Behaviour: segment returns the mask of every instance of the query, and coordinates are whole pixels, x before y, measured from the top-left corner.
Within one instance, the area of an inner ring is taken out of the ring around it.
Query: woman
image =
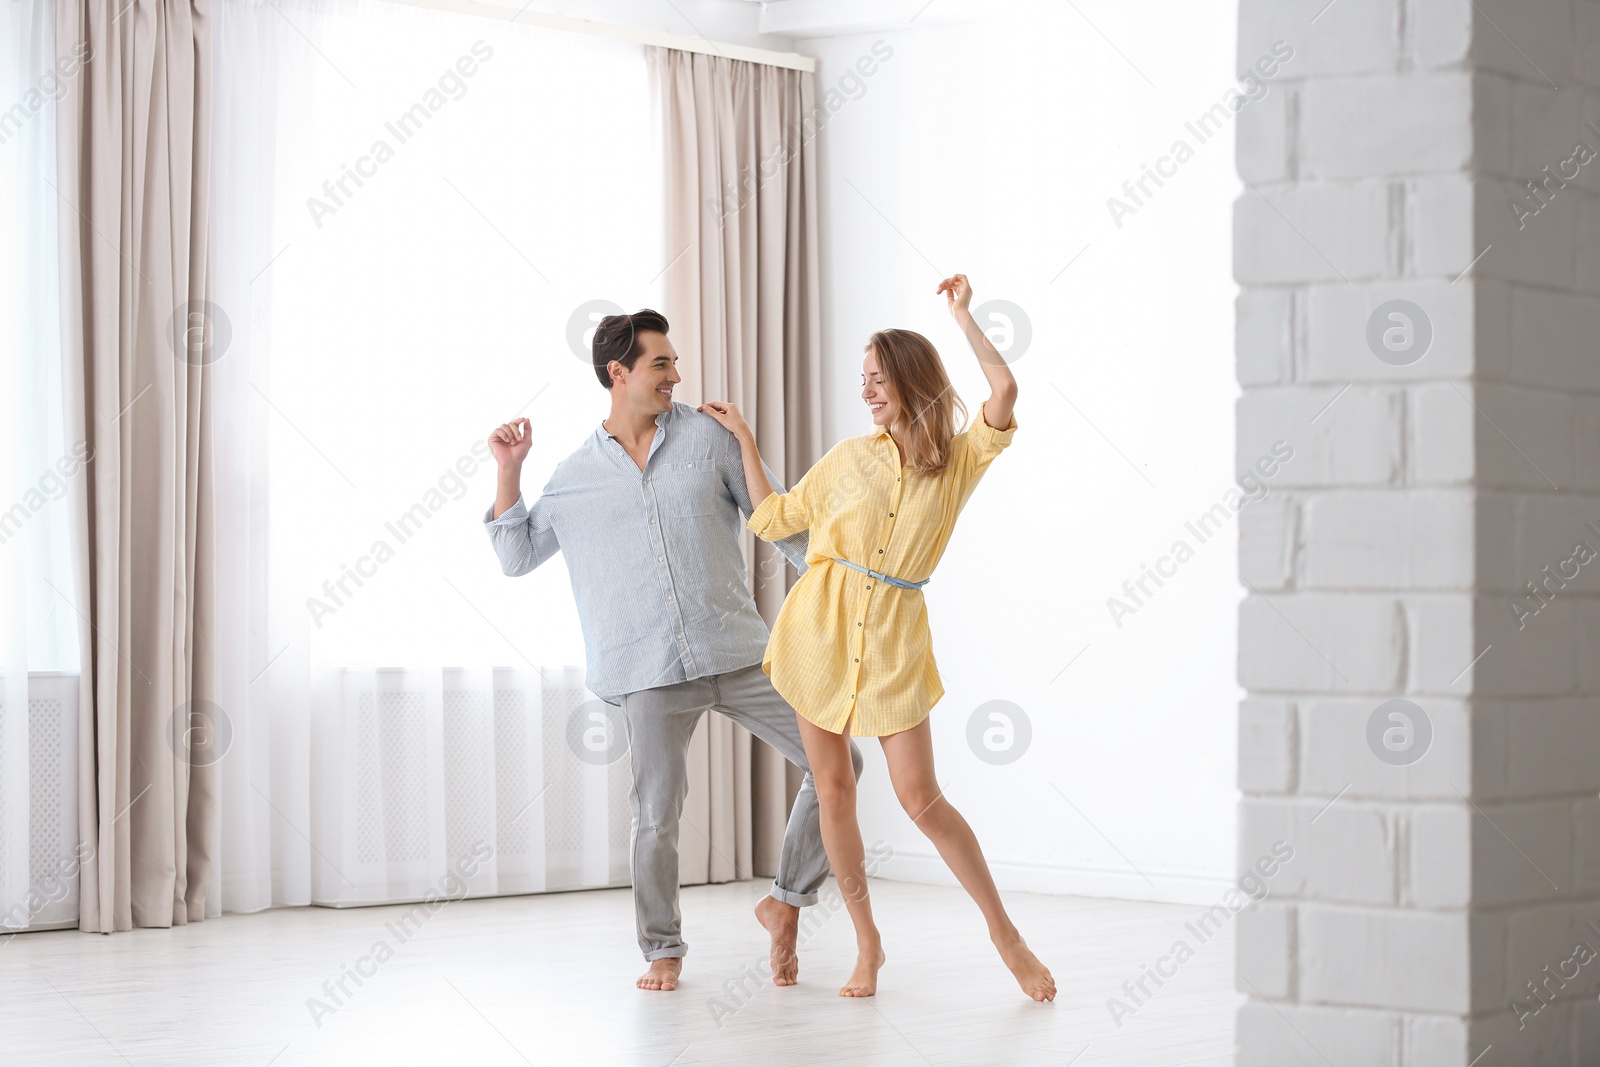
[[[774,494],[764,473],[753,435],[735,405],[715,401],[700,405],[739,439],[751,500],[760,500],[747,525],[769,542],[809,528],[808,569],[788,595],[773,628],[762,666],[781,695],[795,707],[819,799],[822,839],[856,929],[859,958],[841,996],[873,996],[884,953],[871,911],[848,744],[850,735],[879,737],[897,798],[983,912],[993,943],[1025,992],[1036,1001],[1053,1000],[1056,988],[1049,972],[1028,948],[1006,914],[975,836],[936,783],[928,713],[944,692],[934,661],[921,586],[929,579],[953,531],[954,521],[990,462],[1008,445],[1017,425],[1011,414],[1018,388],[1010,370],[970,314],[971,285],[958,273],[938,286],[979,360],[992,392],[968,430],[955,433],[955,409],[966,415],[930,342],[910,330],[885,330],[873,335],[865,351],[862,392],[876,432],[839,443],[785,494]]]

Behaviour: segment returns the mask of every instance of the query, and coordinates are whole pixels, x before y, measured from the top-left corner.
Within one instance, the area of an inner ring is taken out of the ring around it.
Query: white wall
[[[1032,346],[1016,360],[1019,434],[976,493],[926,594],[946,697],[933,713],[937,764],[948,795],[976,829],[1002,888],[1209,902],[1234,875],[1237,573],[1235,520],[1202,545],[1183,525],[1223,499],[1233,480],[1231,206],[1235,193],[1232,118],[1204,144],[1184,127],[1233,88],[1234,6],[1224,0],[1187,4],[1082,3],[1057,15],[803,40],[799,50],[819,57],[818,99],[881,39],[894,52],[846,98],[820,134],[826,437],[830,442],[868,429],[858,392],[862,343],[874,329],[895,325],[923,331],[939,348],[973,414],[987,391],[976,362],[934,292],[942,274],[966,272],[980,302],[1001,297],[1022,307],[1032,322]],[[863,835],[896,848],[884,876],[950,882],[945,866],[896,805],[877,744],[869,740],[860,807]],[[1031,748],[1009,767],[980,762],[966,745],[967,719],[982,702],[1000,699],[1020,705],[1033,725]],[[1183,538],[1196,552],[1137,612],[1114,625],[1106,601]],[[1118,228],[1105,202],[1183,138],[1195,154]]]
[[[970,274],[978,297],[1020,304],[1032,322],[1032,344],[1013,366],[1022,387],[1017,445],[993,467],[968,509],[928,594],[946,695],[933,717],[941,780],[977,830],[1002,887],[1212,903],[1234,871],[1236,523],[1201,544],[1183,525],[1222,500],[1233,481],[1233,294],[1229,256],[1234,178],[1232,121],[1203,143],[1185,127],[1235,88],[1233,3],[1147,3],[1130,12],[1099,0],[1024,17],[962,23],[973,3],[843,5],[811,0],[759,5],[728,0],[535,0],[531,9],[818,56],[818,101],[839,90],[820,140],[827,440],[864,432],[867,422],[857,394],[861,345],[872,330],[893,324],[921,330],[939,345],[972,412],[985,394],[981,372],[932,291],[942,273]],[[870,763],[861,803],[863,834],[895,845],[885,876],[949,882],[944,866],[895,803],[876,743],[866,744]],[[1025,756],[1007,767],[980,762],[965,741],[968,716],[987,700],[1011,700],[1028,715],[1034,734]],[[1119,628],[1106,602],[1184,538],[1196,553]],[[1182,138],[1195,153],[1118,227],[1106,204]],[[850,71],[878,40],[894,51],[865,77]],[[836,36],[842,28],[903,25],[914,14],[914,27]],[[1271,85],[1255,109],[1279,104]]]

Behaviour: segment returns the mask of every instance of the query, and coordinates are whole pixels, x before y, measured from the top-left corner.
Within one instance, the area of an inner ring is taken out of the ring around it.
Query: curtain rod
[[[482,17],[508,22],[515,20],[520,25],[530,25],[632,41],[639,43],[809,72],[815,72],[817,62],[813,57],[746,46],[618,24],[526,11],[520,14],[512,8],[469,0],[387,0],[394,3],[420,8]]]

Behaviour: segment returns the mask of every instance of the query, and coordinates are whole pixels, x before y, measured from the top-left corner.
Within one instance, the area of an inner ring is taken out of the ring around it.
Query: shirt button
[[[894,513],[893,512],[889,512],[889,517],[894,517]]]
[[[693,468],[694,464],[693,462],[690,462],[686,464],[688,468]]]
[[[683,641],[683,633],[679,633],[675,635],[676,639]]]
[[[662,556],[658,556],[657,559],[658,562],[664,562],[664,557]]]
[[[857,626],[858,624],[858,627],[862,625],[862,621],[858,621]]]
[[[884,550],[881,548],[878,550],[879,554],[882,554]]]
[[[657,524],[657,519],[652,517],[649,521],[651,525]]]

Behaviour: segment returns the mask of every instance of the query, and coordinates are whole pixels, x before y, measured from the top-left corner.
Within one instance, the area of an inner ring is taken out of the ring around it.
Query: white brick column
[[[1265,500],[1240,512],[1240,570],[1247,594],[1240,611],[1239,865],[1251,868],[1281,840],[1295,850],[1237,922],[1238,1064],[1242,1067],[1600,1065],[1600,312],[1600,0],[1241,0],[1238,63],[1242,73],[1282,40],[1295,50],[1266,96],[1238,114],[1238,167],[1246,186],[1235,207],[1239,470],[1282,441],[1294,449]]]

